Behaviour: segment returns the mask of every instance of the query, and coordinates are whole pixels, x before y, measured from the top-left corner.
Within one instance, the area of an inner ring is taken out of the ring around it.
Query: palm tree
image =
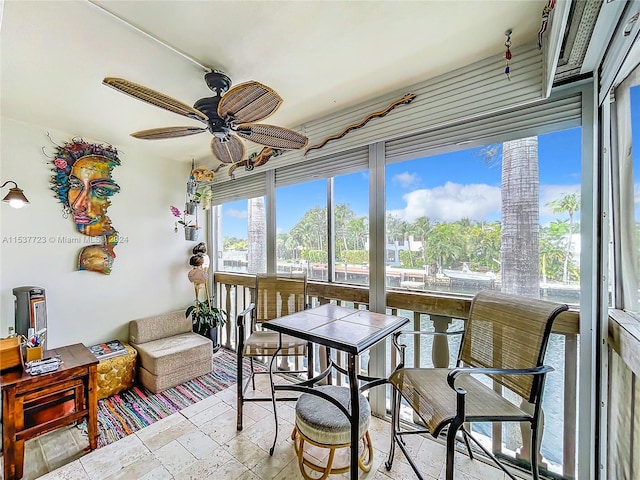
[[[400,240],[404,240],[405,233],[407,229],[402,220],[396,216],[391,214],[387,214],[386,221],[387,243],[393,243],[395,250],[395,256],[396,260],[399,258],[398,253],[398,245]]]
[[[422,258],[422,262],[423,266],[427,266],[426,252],[427,248],[427,239],[430,232],[432,228],[429,218],[424,216],[419,218],[411,225],[410,232],[414,237],[418,238],[421,243]],[[429,271],[427,268],[427,274]]]
[[[354,250],[365,250],[365,243],[364,239],[366,234],[368,230],[368,224],[366,216],[360,216],[353,219],[349,221],[348,228],[350,233],[353,237],[354,241]]]
[[[555,221],[550,223],[548,227],[542,228],[540,239],[540,250],[541,260],[542,278],[545,283],[549,279],[560,281],[563,273],[564,253],[565,250],[562,241],[570,230],[566,221]]]
[[[295,237],[291,233],[285,235],[284,244],[285,248],[288,253],[288,258],[294,258],[295,260],[297,248],[299,244]]]
[[[460,259],[464,249],[461,245],[459,235],[456,226],[450,223],[437,223],[433,228],[429,237],[429,249],[427,253],[427,259],[432,263],[444,268],[449,268],[453,266],[453,263]]]
[[[248,199],[248,273],[261,273],[266,272],[266,220],[264,196]]]
[[[320,207],[315,207],[308,211],[301,221],[305,224],[305,229],[311,232],[309,236],[309,248],[313,248],[317,250],[326,250],[325,248],[327,237],[327,215],[326,208]]]
[[[540,294],[539,283],[539,190],[538,145],[537,136],[504,142],[502,160],[502,232],[501,247],[502,289],[506,292],[538,298]]]
[[[569,261],[571,254],[572,240],[572,236],[574,232],[574,225],[573,216],[580,208],[580,200],[577,193],[572,193],[570,194],[565,194],[559,199],[548,203],[547,206],[551,207],[553,213],[568,213],[569,217],[569,231],[563,267],[563,283],[569,283]]]
[[[336,237],[336,251],[339,252],[349,250],[348,239],[348,223],[354,218],[354,214],[347,204],[342,203],[335,206],[334,215],[334,221]],[[341,242],[338,241],[340,238]]]
[[[501,227],[500,222],[482,222],[474,226],[469,234],[471,261],[481,266],[493,271],[495,268],[495,261],[499,264],[501,241]]]

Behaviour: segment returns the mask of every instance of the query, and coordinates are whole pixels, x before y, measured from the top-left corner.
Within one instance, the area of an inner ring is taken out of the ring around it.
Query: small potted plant
[[[206,300],[202,301],[198,299],[195,300],[194,304],[189,306],[185,312],[185,317],[191,316],[193,328],[193,331],[212,340],[214,352],[220,348],[220,344],[218,338],[218,328],[226,323],[226,312],[220,309],[215,306],[215,299],[213,296]]]
[[[190,200],[185,203],[185,210],[186,214],[190,215],[194,215],[197,213],[198,201],[195,199],[191,200]]]
[[[177,233],[177,225],[179,224],[183,225],[185,234],[185,240],[192,241],[197,241],[199,238],[199,228],[200,228],[197,224],[197,217],[196,220],[196,224],[191,223],[191,221],[187,221],[186,217],[189,213],[187,211],[181,212],[178,208],[174,206],[170,206],[171,211],[174,216],[180,220],[176,220],[175,230]]]

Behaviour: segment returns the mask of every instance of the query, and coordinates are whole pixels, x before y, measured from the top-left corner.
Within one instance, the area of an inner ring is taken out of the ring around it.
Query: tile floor
[[[267,454],[273,439],[274,421],[270,402],[246,403],[243,432],[236,432],[235,385],[110,445],[87,453],[88,441],[76,427],[62,429],[29,441],[26,445],[25,480],[39,478],[43,480],[164,479],[285,480],[302,478],[290,436],[294,419],[294,402],[278,403],[279,429],[278,442],[273,457]],[[397,449],[392,471],[387,471],[384,465],[390,442],[388,422],[374,417],[369,431],[375,448],[373,466],[368,474],[360,473],[360,479],[380,480],[416,478],[401,451]],[[444,479],[444,446],[428,438],[408,437],[409,448],[414,451],[426,480]],[[456,478],[460,480],[506,480],[503,472],[478,460],[470,461],[466,455],[456,455]],[[314,448],[308,452],[321,459],[325,458],[324,450]],[[349,474],[329,476],[330,479],[347,479]],[[348,456],[343,454],[337,461],[347,461]]]

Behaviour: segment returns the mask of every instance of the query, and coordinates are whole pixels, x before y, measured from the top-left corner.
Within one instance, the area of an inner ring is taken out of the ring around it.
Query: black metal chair
[[[552,324],[558,314],[568,309],[567,305],[491,291],[482,291],[474,297],[464,331],[456,368],[405,368],[405,346],[398,341],[401,335],[439,334],[437,332],[405,331],[394,334],[393,341],[400,354],[400,363],[388,380],[393,385],[392,410],[392,441],[386,468],[391,470],[396,444],[401,448],[419,479],[423,478],[404,443],[403,435],[430,433],[435,439],[446,429],[446,480],[454,480],[454,456],[457,432],[461,432],[470,457],[474,458],[469,443],[470,439],[511,478],[517,480],[464,426],[464,422],[529,422],[531,426],[531,467],[534,479],[538,480],[538,432],[545,375],[554,369],[543,362]],[[479,380],[477,375],[483,375],[509,390],[533,405],[533,414],[509,401],[500,391],[496,391]],[[401,398],[405,400],[427,428],[401,430],[400,419]]]
[[[255,392],[255,376],[269,373],[263,369],[257,369],[254,360],[258,358],[264,361],[272,357],[278,348],[278,333],[261,329],[261,324],[282,316],[304,310],[307,306],[307,291],[306,274],[256,274],[255,301],[237,317],[237,430],[243,430],[243,403],[250,401],[272,401],[272,396],[260,395],[245,396],[250,383]],[[313,376],[313,344],[294,337],[283,335],[281,349],[277,355],[283,357],[307,357],[307,370],[277,370],[282,373],[295,374],[306,373],[309,379]],[[250,373],[245,383],[243,372],[243,364],[246,357],[250,362]],[[279,400],[295,400],[296,398],[279,398]],[[283,361],[288,366],[288,359]]]

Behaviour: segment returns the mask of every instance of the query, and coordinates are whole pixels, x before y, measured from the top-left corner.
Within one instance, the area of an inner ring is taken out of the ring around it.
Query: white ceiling
[[[504,51],[505,31],[512,28],[513,47],[535,42],[546,0],[340,1],[39,1],[5,0],[0,34],[1,116],[42,126],[44,135],[49,128],[96,141],[111,143],[126,153],[127,145],[134,145],[146,154],[185,162],[195,157],[199,164],[213,166],[217,163],[209,151],[209,133],[174,139],[149,141],[133,139],[128,133],[158,127],[201,124],[139,101],[101,84],[105,76],[122,77],[166,94],[191,105],[199,98],[212,95],[203,81],[204,70],[198,64],[227,72],[235,85],[252,79],[266,84],[278,92],[285,102],[267,123],[292,128],[379,96]],[[182,55],[108,14],[104,9],[186,55]]]

